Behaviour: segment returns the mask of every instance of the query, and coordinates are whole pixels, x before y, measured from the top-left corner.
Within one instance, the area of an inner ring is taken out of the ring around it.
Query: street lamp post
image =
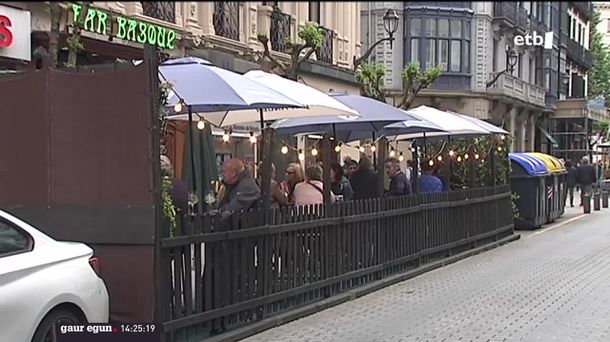
[[[498,79],[501,75],[510,70],[511,75],[514,70],[514,68],[518,62],[519,57],[518,53],[514,50],[507,47],[507,67],[502,71],[497,74],[496,75],[493,80],[492,80],[486,84],[486,88],[488,88],[492,86]]]
[[[388,9],[383,18],[383,23],[384,29],[389,36],[381,39],[375,43],[359,58],[353,57],[353,67],[355,71],[363,61],[367,60],[370,55],[379,44],[386,41],[390,41],[390,48],[392,48],[392,43],[394,39],[394,35],[397,30],[400,19],[395,10]]]

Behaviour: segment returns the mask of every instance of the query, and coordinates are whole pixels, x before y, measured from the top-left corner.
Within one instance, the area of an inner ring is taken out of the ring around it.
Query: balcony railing
[[[576,1],[574,2],[570,2],[570,3],[573,7],[577,9],[580,14],[590,20],[592,15],[591,2],[587,1],[581,1],[583,2]]]
[[[490,87],[490,91],[493,92],[513,97],[522,101],[543,107],[545,106],[545,89],[536,85],[531,84],[511,75],[506,74],[502,74],[498,79],[495,84]],[[497,73],[492,73],[489,79],[493,79]]]
[[[593,56],[591,51],[589,50],[584,50],[584,66],[588,69],[590,69],[593,65]]]
[[[280,52],[284,52],[289,53],[286,42],[291,36],[291,16],[280,11],[280,9],[274,6],[271,16],[271,33],[270,38],[272,50]]]
[[[152,1],[150,2],[140,2],[142,6],[143,12],[144,15],[149,17],[154,18],[168,22],[175,23],[175,15],[176,11],[175,6],[175,2]]]
[[[213,23],[216,35],[239,41],[239,2],[227,1],[218,1],[214,3]]]
[[[517,7],[515,2],[494,2],[494,17],[498,19],[502,19],[509,22],[513,25],[518,24],[517,11]]]
[[[334,31],[323,27],[320,27],[322,31],[323,35],[323,39],[322,44],[316,52],[317,60],[325,63],[332,64],[333,62],[333,43],[335,35],[336,35]]]

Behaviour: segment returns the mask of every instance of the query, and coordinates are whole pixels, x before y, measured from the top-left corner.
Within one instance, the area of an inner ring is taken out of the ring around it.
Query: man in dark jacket
[[[351,187],[353,191],[353,200],[357,200],[373,198],[377,197],[377,175],[372,169],[370,159],[364,153],[360,158],[357,169],[350,178]]]
[[[224,219],[230,217],[233,212],[244,210],[244,212],[254,207],[260,198],[260,190],[256,184],[255,180],[251,176],[242,161],[238,159],[231,159],[224,162],[222,169],[223,181],[226,187],[224,195],[219,204],[219,209]]]
[[[581,207],[584,202],[584,195],[587,194],[592,197],[592,188],[593,184],[597,182],[597,177],[595,168],[589,163],[589,159],[587,157],[583,157],[581,164],[577,169],[576,176],[576,182],[580,185],[581,191]]]
[[[574,207],[573,201],[574,197],[574,189],[577,183],[577,181],[576,177],[577,171],[575,167],[572,164],[571,160],[567,160],[565,164],[567,170],[566,181],[566,189],[567,193],[566,200],[567,201],[568,196],[569,198],[571,207]]]
[[[386,161],[385,165],[385,169],[387,174],[390,178],[390,183],[389,190],[385,194],[385,196],[394,196],[409,195],[412,193],[411,189],[411,185],[405,174],[401,170],[399,161],[395,158],[391,158]]]

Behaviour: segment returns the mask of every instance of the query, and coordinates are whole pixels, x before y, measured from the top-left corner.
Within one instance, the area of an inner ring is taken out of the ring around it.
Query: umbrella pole
[[[377,167],[376,156],[376,152],[373,152],[373,166],[374,164],[376,168]],[[375,144],[375,132],[372,132],[372,144]]]
[[[258,167],[258,165],[262,159],[261,156],[265,155],[264,154],[264,143],[265,139],[264,134],[265,136],[264,123],[264,118],[263,109],[259,109],[260,126],[261,132],[260,147],[260,151],[261,153],[256,155],[257,159],[255,161],[255,167]]]
[[[206,187],[204,181],[204,167],[205,169],[203,154],[204,156],[204,134],[203,130],[199,129],[198,128],[199,151],[200,166],[201,184],[201,190],[200,194],[201,198],[199,202],[201,202],[202,212],[208,211],[209,205],[204,201],[206,194]]]
[[[412,186],[412,190],[415,194],[419,193],[419,180],[418,182],[420,165],[419,160],[419,148],[415,139],[411,147],[415,150],[415,151],[412,156],[413,163]]]
[[[448,158],[447,159],[449,169],[448,180],[447,185],[448,183],[448,191],[451,191],[452,171],[453,172],[451,156],[447,153]],[[452,136],[448,135],[448,142],[449,150],[451,150],[451,137]]]
[[[188,124],[189,136],[190,152],[190,156],[192,176],[192,177],[193,190],[195,194],[197,191],[196,170],[195,168],[194,147],[195,147],[194,140],[194,136],[192,128],[193,119],[192,118],[192,108],[189,104],[188,109],[188,120],[189,120]],[[201,200],[203,199],[199,198],[199,202],[203,201]]]

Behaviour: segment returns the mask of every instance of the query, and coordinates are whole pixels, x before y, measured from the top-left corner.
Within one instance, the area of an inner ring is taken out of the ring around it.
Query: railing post
[[[274,129],[268,127],[263,130],[262,154],[261,197],[263,213],[262,214],[262,220],[261,224],[266,224],[267,214],[270,208],[271,184],[271,170],[273,141]]]
[[[608,208],[608,191],[606,190],[602,190],[602,207],[604,208]]]
[[[594,189],[593,201],[594,205],[594,209],[595,211],[599,211],[601,210],[600,203],[600,199],[601,195],[599,189],[595,190]]]

